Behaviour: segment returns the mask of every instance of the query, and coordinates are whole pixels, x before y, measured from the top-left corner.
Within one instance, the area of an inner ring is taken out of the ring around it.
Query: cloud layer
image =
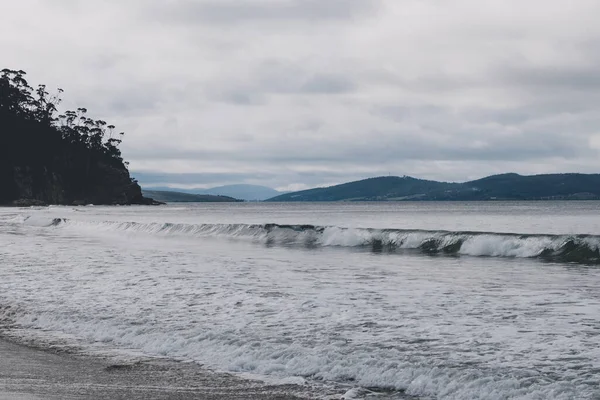
[[[30,82],[65,88],[65,107],[84,106],[127,133],[122,149],[134,174],[144,183],[204,186],[243,182],[295,189],[387,174],[410,175],[433,179],[459,181],[507,171],[526,173],[600,171],[600,41],[600,2],[588,0],[552,1],[478,0],[244,0],[142,0],[90,2],[82,0],[25,0],[9,3],[0,17],[0,45],[4,67],[28,70]]]

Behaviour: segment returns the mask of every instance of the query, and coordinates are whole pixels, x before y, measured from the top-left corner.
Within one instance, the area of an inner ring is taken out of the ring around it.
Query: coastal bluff
[[[115,126],[87,117],[87,109],[81,108],[58,115],[57,107],[60,102],[61,88],[56,95],[50,95],[43,84],[33,89],[24,78],[26,72],[5,69],[0,72],[0,205],[26,206],[55,204],[60,205],[75,205],[94,204],[101,205],[162,204],[142,195],[141,187],[131,176],[118,148],[124,134],[115,132]]]
[[[85,185],[73,185],[70,179],[69,166],[65,163],[56,162],[48,165],[22,165],[10,166],[4,171],[5,179],[0,181],[2,194],[0,204],[18,206],[39,206],[51,204],[62,205],[84,205],[88,204],[103,205],[157,205],[162,203],[143,196],[139,184],[132,180],[126,166],[111,165],[100,162],[92,167]]]

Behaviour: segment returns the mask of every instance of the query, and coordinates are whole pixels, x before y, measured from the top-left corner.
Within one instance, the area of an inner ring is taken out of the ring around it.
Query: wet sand
[[[206,370],[195,364],[158,360],[148,360],[126,364],[114,364],[114,360],[39,349],[18,344],[0,338],[0,400],[77,399],[239,399],[288,399],[341,398],[333,393],[317,393],[308,386],[292,385],[268,385],[261,382],[247,380],[223,373],[216,373]]]

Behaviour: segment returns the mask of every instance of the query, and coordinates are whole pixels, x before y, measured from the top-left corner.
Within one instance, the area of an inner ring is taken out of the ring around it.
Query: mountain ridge
[[[201,195],[225,196],[246,201],[260,201],[268,199],[272,197],[278,196],[284,193],[266,186],[245,184],[234,184],[230,185],[226,185],[205,189],[190,189],[166,187],[144,187],[143,191],[165,191]]]
[[[294,192],[266,199],[271,202],[310,201],[437,201],[518,200],[583,200],[600,199],[600,174],[585,174],[575,173],[555,174],[521,175],[514,173],[505,173],[486,177],[476,180],[460,183],[432,181],[405,176],[382,176],[349,182],[324,188],[317,188]]]

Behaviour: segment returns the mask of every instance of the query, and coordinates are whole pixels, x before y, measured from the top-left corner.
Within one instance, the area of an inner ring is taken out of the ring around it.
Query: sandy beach
[[[208,371],[197,365],[172,361],[152,360],[127,364],[114,364],[113,360],[38,349],[19,344],[0,338],[0,400],[69,399],[244,399],[309,399],[318,396],[308,387],[293,385],[281,385],[271,386],[260,382],[241,379],[230,375]]]

